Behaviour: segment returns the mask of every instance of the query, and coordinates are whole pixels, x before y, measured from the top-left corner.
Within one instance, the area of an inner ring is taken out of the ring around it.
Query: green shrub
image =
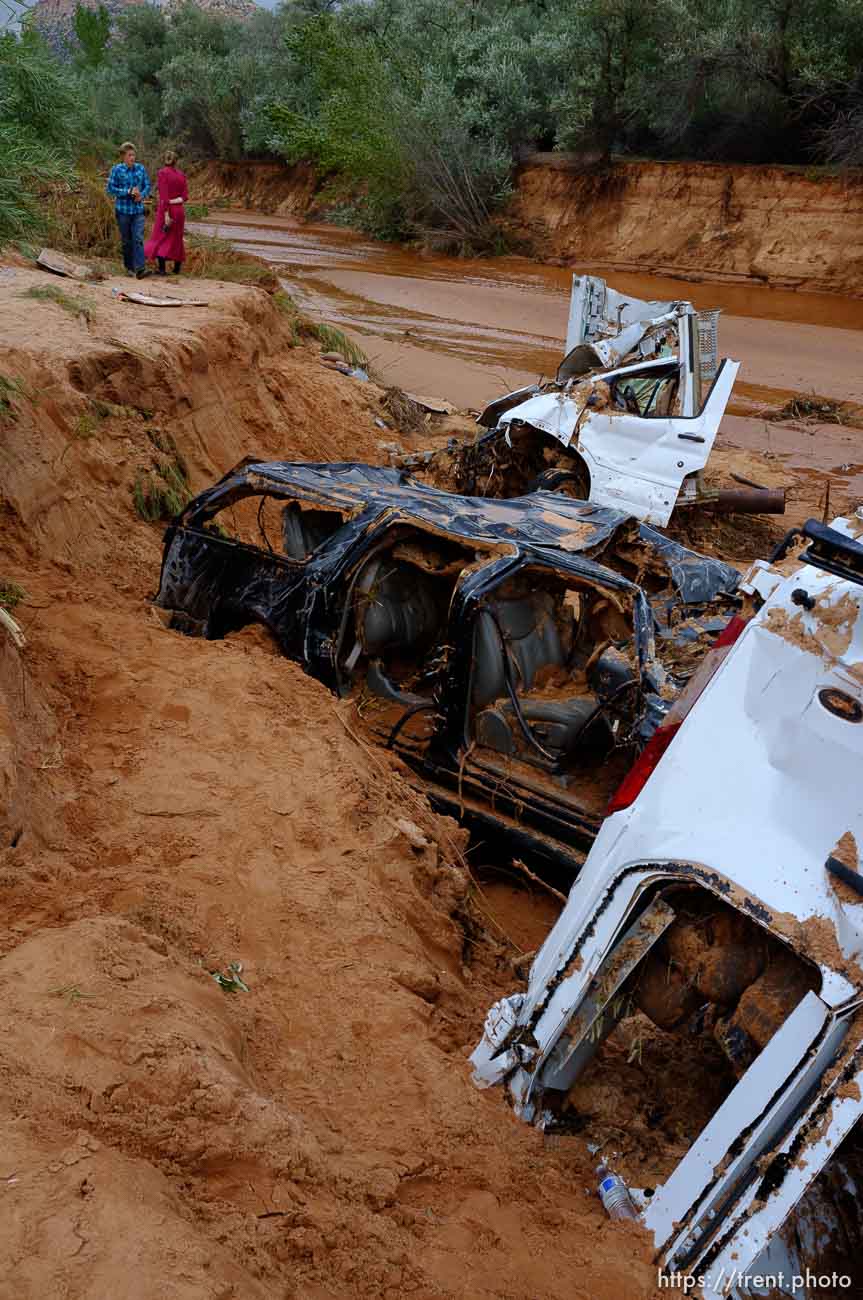
[[[16,421],[20,412],[20,402],[23,398],[32,400],[32,395],[29,391],[24,381],[7,376],[0,373],[0,424],[5,423],[10,424]]]
[[[46,216],[40,197],[43,186],[50,182],[67,183],[74,172],[74,155],[81,128],[81,100],[72,72],[59,63],[35,33],[26,31],[20,36],[0,31],[0,242],[40,234],[47,228]]]
[[[18,583],[10,579],[0,579],[0,605],[7,610],[11,611],[26,598],[27,593]]]
[[[71,294],[57,286],[52,285],[34,286],[23,292],[20,296],[41,301],[50,301],[70,314],[77,316],[83,316],[87,323],[91,323],[95,315],[95,307],[92,301],[87,298]]]
[[[277,291],[279,284],[278,277],[272,268],[260,259],[235,249],[229,242],[213,237],[190,233],[186,238],[187,259],[183,269],[187,275],[257,286],[271,293]]]
[[[140,517],[148,522],[169,521],[181,512],[192,496],[189,482],[187,465],[172,435],[151,427],[146,431],[154,450],[150,465],[138,468],[132,489],[133,506]]]

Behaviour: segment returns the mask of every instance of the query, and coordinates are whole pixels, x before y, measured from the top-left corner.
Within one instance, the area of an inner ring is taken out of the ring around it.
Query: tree
[[[117,26],[118,39],[115,49],[117,61],[125,70],[130,94],[138,93],[143,87],[159,92],[159,73],[170,56],[167,49],[169,26],[165,11],[153,4],[145,3],[131,6],[120,16]]]
[[[81,68],[95,68],[101,65],[104,60],[111,30],[111,16],[104,4],[100,4],[97,10],[86,7],[79,2],[76,6],[73,22],[74,31],[80,47],[80,51],[76,60]]]
[[[26,31],[20,36],[0,32],[0,241],[37,232],[44,225],[38,191],[48,181],[69,178],[73,173],[74,149],[80,137],[81,115],[80,99],[71,74],[61,66],[35,33]]]

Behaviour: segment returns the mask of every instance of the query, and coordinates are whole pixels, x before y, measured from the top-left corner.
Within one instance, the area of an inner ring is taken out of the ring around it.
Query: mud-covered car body
[[[247,463],[190,503],[166,532],[158,605],[172,611],[171,625],[190,634],[217,639],[255,622],[268,629],[283,652],[340,695],[354,695],[369,729],[403,755],[441,803],[517,836],[527,833],[534,850],[577,867],[598,828],[609,793],[667,711],[702,650],[733,613],[738,574],[727,565],[697,555],[617,512],[544,493],[505,502],[454,496],[423,485],[394,469],[356,465]]]
[[[740,1277],[771,1276],[770,1294],[851,1294],[847,1283],[791,1286],[807,1269],[829,1274],[835,1215],[811,1185],[863,1113],[863,887],[858,850],[863,834],[863,544],[863,518],[805,526],[808,549],[788,577],[759,561],[740,585],[755,611],[693,679],[688,710],[682,696],[664,722],[665,738],[615,800],[564,910],[532,965],[527,990],[493,1007],[473,1059],[478,1085],[505,1084],[521,1117],[552,1128],[566,1096],[620,1018],[642,1011],[664,1032],[681,1031],[682,1054],[668,1068],[685,1068],[687,1034],[710,1032],[731,1062],[738,1081],[674,1169],[645,1204],[642,1219],[654,1236],[661,1269],[688,1293],[707,1298],[756,1294]],[[847,1259],[849,1222],[860,1250],[857,1190],[850,1185],[852,1217],[843,1227]]]
[[[558,486],[573,483],[573,494],[664,527],[679,501],[694,504],[704,496],[699,478],[708,460],[739,369],[739,362],[717,358],[717,310],[699,314],[687,301],[645,301],[614,291],[599,277],[575,275],[573,281],[565,355],[554,380],[525,387],[492,402],[479,416],[479,425],[490,431],[460,453],[477,489],[500,495],[507,477],[517,483],[520,469],[529,481]]]

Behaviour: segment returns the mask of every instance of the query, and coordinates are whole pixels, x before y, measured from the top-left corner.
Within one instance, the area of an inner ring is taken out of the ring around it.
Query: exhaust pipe
[[[701,490],[690,502],[691,506],[712,507],[721,513],[770,514],[785,514],[785,489],[748,488],[744,489],[723,488]],[[682,501],[677,504],[688,504]]]
[[[784,489],[731,488],[717,490],[716,509],[723,513],[759,514],[758,513],[781,515],[785,513],[786,503]]]

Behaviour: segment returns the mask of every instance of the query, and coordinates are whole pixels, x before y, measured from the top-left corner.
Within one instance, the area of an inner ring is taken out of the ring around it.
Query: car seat
[[[516,754],[533,763],[555,769],[575,750],[588,724],[596,717],[599,702],[597,696],[590,692],[562,699],[529,698],[540,669],[566,666],[551,595],[544,591],[511,599],[498,598],[479,613],[475,632],[472,700],[476,713],[476,742],[506,755]],[[520,725],[507,682],[508,675],[518,700],[521,713],[533,743]],[[603,719],[594,725],[598,737],[608,730]]]
[[[369,660],[366,682],[372,693],[407,704],[414,704],[426,698],[400,689],[390,680],[383,663],[384,656],[395,654],[414,658],[419,662],[434,643],[440,621],[437,605],[429,580],[417,569],[385,556],[370,560],[356,584],[354,606],[357,648],[352,658],[355,663],[361,651]]]

